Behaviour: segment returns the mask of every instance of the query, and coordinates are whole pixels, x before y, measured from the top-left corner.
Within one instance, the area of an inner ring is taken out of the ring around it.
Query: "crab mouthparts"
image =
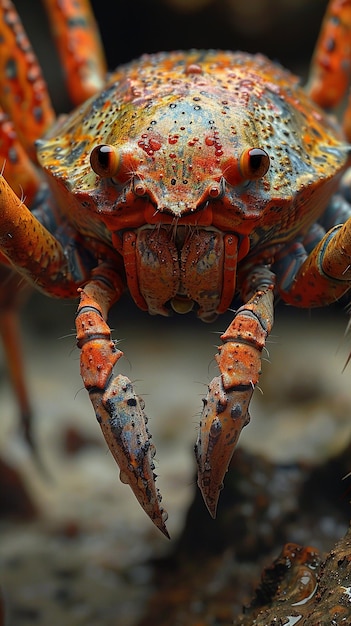
[[[187,313],[197,306],[197,316],[205,322],[212,321],[231,304],[235,290],[238,238],[234,235],[223,233],[216,228],[166,224],[156,226],[146,225],[136,230],[124,233],[123,252],[128,288],[137,305],[151,314],[169,315],[172,309],[179,314]]]

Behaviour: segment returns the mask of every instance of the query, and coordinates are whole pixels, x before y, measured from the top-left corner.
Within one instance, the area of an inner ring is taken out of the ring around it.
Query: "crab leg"
[[[321,107],[327,109],[336,107],[341,101],[347,91],[350,82],[351,42],[351,0],[330,0],[324,19],[311,64],[309,81],[307,86],[307,90],[313,100]],[[343,125],[347,138],[351,140],[351,97],[350,97],[345,111]]]
[[[38,460],[38,455],[35,447],[31,429],[31,418],[32,414],[27,389],[25,383],[24,369],[20,345],[20,326],[17,311],[30,290],[29,284],[10,268],[0,264],[0,281],[3,287],[0,293],[0,332],[3,343],[11,381],[18,400],[21,418],[21,422],[26,440],[35,453]]]
[[[121,280],[114,270],[103,264],[94,271],[94,277],[84,288],[80,289],[80,301],[76,321],[78,346],[81,350],[81,375],[88,391],[100,426],[108,446],[120,469],[120,480],[129,484],[141,506],[153,522],[165,536],[169,537],[165,522],[168,514],[160,505],[161,497],[155,486],[155,479],[153,458],[155,454],[155,448],[150,442],[151,436],[146,427],[147,419],[143,409],[143,401],[135,394],[131,381],[121,374],[113,378],[113,367],[123,355],[111,338],[111,332],[106,320],[109,309],[122,293],[123,287]]]
[[[74,104],[79,104],[83,102],[103,87],[106,70],[104,55],[97,26],[90,4],[87,0],[66,0],[59,2],[55,0],[43,0],[47,13],[51,28],[65,73],[65,77],[69,94]]]
[[[338,104],[346,92],[349,84],[350,76],[351,41],[351,0],[330,0],[322,25],[311,64],[309,82],[307,86],[308,91],[313,100],[326,109],[334,107]]]
[[[0,251],[16,269],[38,288],[51,295],[59,297],[76,297],[78,284],[84,280],[84,274],[76,279],[72,274],[69,267],[69,261],[64,249],[59,242],[36,218],[12,190],[3,176],[0,176]],[[50,267],[50,273],[46,270]]]
[[[0,0],[0,74],[1,78],[0,91],[0,104],[13,121],[19,138],[22,144],[35,161],[35,154],[34,143],[37,138],[43,135],[55,119],[55,115],[52,107],[51,102],[40,68],[22,24],[11,0]]]
[[[223,342],[216,357],[220,372],[220,376],[214,378],[208,388],[208,393],[205,399],[195,451],[198,467],[198,483],[206,505],[212,517],[215,517],[220,490],[242,428],[248,424],[250,418],[248,408],[255,386],[258,381],[261,369],[261,353],[273,323],[273,274],[264,268],[256,285],[254,294],[237,312],[232,322],[221,338]]]
[[[351,217],[344,224],[338,225],[328,231],[308,256],[295,258],[293,254],[294,246],[291,253],[281,257],[276,265],[279,276],[289,276],[283,289],[281,282],[277,284],[285,303],[307,307],[315,307],[328,305],[338,300],[350,289],[351,281]]]
[[[42,182],[37,169],[25,150],[18,138],[13,124],[6,113],[0,107],[0,165],[3,170],[3,174],[12,189],[19,195],[23,195],[29,207],[33,201],[35,196],[39,189]]]

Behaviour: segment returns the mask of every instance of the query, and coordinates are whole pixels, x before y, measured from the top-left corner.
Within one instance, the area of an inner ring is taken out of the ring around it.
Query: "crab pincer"
[[[207,507],[212,517],[216,516],[217,505],[224,478],[242,429],[250,420],[248,408],[261,371],[261,353],[273,322],[273,284],[257,290],[252,298],[238,310],[234,319],[221,338],[223,342],[216,357],[220,372],[220,376],[214,378],[209,385],[202,412],[198,437],[195,447],[195,452],[198,468],[198,484]]]
[[[169,535],[165,523],[168,517],[167,513],[161,505],[161,495],[155,485],[156,476],[154,472],[154,465],[153,458],[156,452],[155,446],[150,442],[151,436],[147,428],[147,418],[144,412],[144,401],[135,393],[131,381],[123,375],[118,375],[109,383],[107,391],[101,395],[100,391],[90,391],[90,398],[95,410],[97,419],[109,448],[120,469],[120,479],[124,484],[129,484],[138,501],[146,513],[161,532],[169,539]]]
[[[95,411],[96,417],[108,446],[120,470],[120,478],[123,483],[129,484],[138,501],[148,516],[168,539],[169,535],[166,527],[167,513],[160,505],[161,496],[155,485],[154,463],[155,447],[150,441],[151,437],[147,428],[147,418],[144,412],[144,401],[135,393],[131,380],[120,374],[113,378],[113,367],[123,355],[112,339],[110,329],[105,320],[113,292],[118,294],[119,290],[117,282],[109,287],[107,278],[113,278],[113,272],[108,273],[105,267],[104,282],[97,277],[80,290],[80,302],[76,319],[77,335],[77,344],[81,351],[81,374]]]

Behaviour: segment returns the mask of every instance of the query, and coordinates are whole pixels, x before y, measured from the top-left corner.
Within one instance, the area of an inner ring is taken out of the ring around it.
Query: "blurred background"
[[[92,5],[100,28],[110,70],[142,54],[169,50],[199,48],[213,48],[262,53],[304,77],[316,41],[327,0],[223,0],[135,0],[131,3],[125,2],[107,3],[93,0]],[[58,62],[52,46],[45,16],[39,0],[19,0],[16,4],[25,24],[41,63],[53,97],[60,111],[66,106]]]
[[[110,322],[126,356],[118,369],[137,382],[137,391],[144,397],[157,452],[158,483],[169,517],[168,527],[173,541],[168,543],[145,516],[128,487],[120,483],[117,469],[104,444],[79,375],[79,353],[75,347],[74,326],[76,303],[55,301],[34,293],[22,311],[23,337],[28,381],[35,418],[35,432],[46,473],[37,467],[19,432],[17,407],[8,380],[5,361],[1,361],[0,396],[1,407],[0,448],[4,480],[0,495],[0,562],[6,626],[24,626],[28,624],[126,626],[146,624],[184,626],[231,623],[212,619],[203,596],[200,610],[193,597],[187,597],[181,618],[170,601],[165,617],[156,611],[148,618],[149,603],[157,592],[155,573],[160,562],[173,573],[175,553],[185,545],[188,524],[196,554],[206,564],[206,549],[212,556],[238,552],[227,528],[234,528],[232,518],[229,527],[210,520],[201,502],[196,504],[196,515],[191,513],[196,491],[193,446],[196,436],[202,397],[216,369],[213,359],[220,334],[232,320],[229,312],[209,327],[191,317],[153,318],[137,310],[127,295],[112,312]],[[251,411],[252,420],[240,439],[249,475],[256,471],[256,490],[251,492],[245,509],[265,491],[266,471],[276,468],[302,489],[305,473],[297,481],[294,469],[323,467],[343,453],[351,434],[349,368],[342,372],[351,347],[345,332],[348,319],[344,302],[327,310],[297,311],[278,305],[276,324],[268,344],[269,354],[263,368],[262,391],[256,391]],[[92,2],[99,23],[110,69],[145,52],[193,48],[217,48],[261,52],[305,77],[327,1],[319,0],[136,0],[132,2]],[[252,532],[259,538],[241,558],[250,560],[249,576],[235,566],[229,578],[245,577],[245,590],[229,600],[233,615],[250,596],[264,559],[270,557],[277,548],[273,536],[286,513],[281,513],[282,498],[290,517],[301,515],[301,500],[288,494],[292,487],[280,473],[273,494],[267,495],[279,510],[278,516],[264,517],[260,533],[253,525]],[[338,465],[337,484],[330,486],[336,500],[335,513],[328,499],[317,520],[310,517],[305,531],[302,521],[278,536],[280,541],[291,539],[311,542],[326,551],[348,526],[348,500]],[[58,113],[70,110],[40,2],[21,0],[15,2],[40,60]],[[222,545],[210,542],[224,527]],[[226,512],[230,497],[223,494]],[[321,485],[312,487],[319,497]],[[235,540],[244,542],[240,533]]]

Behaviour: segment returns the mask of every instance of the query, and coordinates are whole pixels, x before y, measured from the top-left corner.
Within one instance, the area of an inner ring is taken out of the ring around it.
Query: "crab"
[[[107,445],[119,466],[121,481],[128,483],[148,516],[167,537],[166,516],[155,481],[154,453],[143,403],[127,376],[114,374],[114,367],[123,355],[107,323],[108,312],[127,288],[137,306],[153,315],[188,314],[193,310],[199,319],[209,323],[231,307],[235,297],[241,301],[215,355],[220,373],[209,384],[203,407],[195,450],[199,486],[210,514],[215,518],[220,490],[242,428],[249,422],[249,403],[260,376],[262,351],[273,324],[274,297],[297,307],[325,306],[347,293],[351,279],[351,206],[347,171],[351,163],[351,106],[347,107],[342,128],[329,113],[344,99],[350,73],[351,45],[351,1],[331,0],[313,59],[308,83],[304,90],[289,72],[260,55],[218,51],[167,52],[143,56],[107,75],[97,28],[88,2],[44,0],[73,101],[78,107],[70,114],[56,118],[38,64],[11,0],[0,0],[0,35],[1,88],[0,147],[2,174],[0,181],[0,243],[3,284],[1,300],[3,335],[29,441],[31,437],[29,406],[21,369],[16,323],[18,272],[32,286],[53,297],[79,299],[76,321],[78,347],[81,351],[81,374]]]

